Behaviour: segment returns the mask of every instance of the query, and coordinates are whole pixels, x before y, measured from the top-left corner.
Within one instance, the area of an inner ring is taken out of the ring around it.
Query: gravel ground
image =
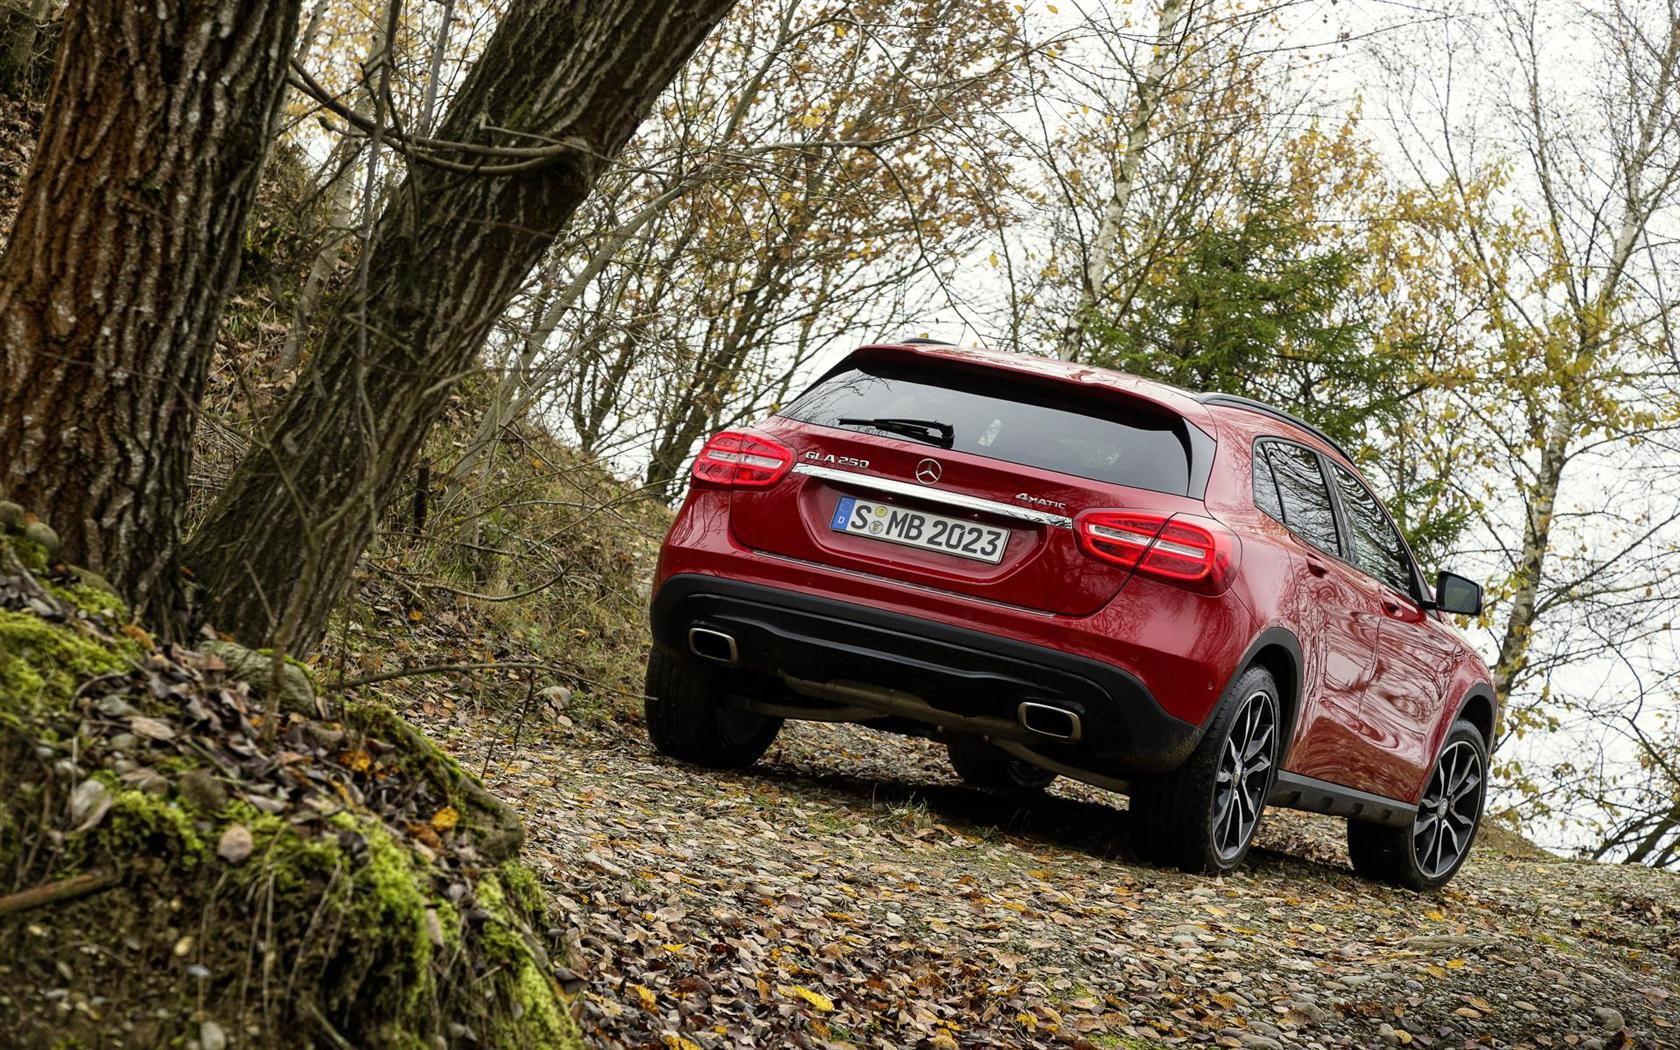
[[[1219,879],[1153,869],[1135,859],[1122,798],[1062,781],[1040,798],[995,795],[961,786],[934,745],[846,727],[791,725],[759,767],[743,775],[696,770],[655,756],[632,724],[619,731],[525,727],[520,745],[486,736],[483,722],[430,727],[526,816],[529,854],[561,905],[556,921],[578,940],[584,1021],[604,1047],[1148,1047],[1191,1043],[1238,1047],[1680,1046],[1680,877],[1646,869],[1589,864],[1482,846],[1447,890],[1428,897],[1368,884],[1348,869],[1339,821],[1273,810],[1244,869]]]

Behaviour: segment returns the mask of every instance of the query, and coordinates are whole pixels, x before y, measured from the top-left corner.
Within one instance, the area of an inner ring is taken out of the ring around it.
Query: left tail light
[[[692,477],[695,483],[727,488],[767,488],[776,484],[790,471],[794,461],[793,450],[778,442],[763,436],[736,430],[727,430],[712,437],[700,451],[693,464]]]
[[[1202,593],[1219,594],[1229,586],[1241,551],[1235,535],[1214,520],[1184,515],[1163,515],[1113,510],[1094,510],[1081,513],[1075,524],[1077,538],[1084,551],[1093,558],[1130,568],[1140,573]]]

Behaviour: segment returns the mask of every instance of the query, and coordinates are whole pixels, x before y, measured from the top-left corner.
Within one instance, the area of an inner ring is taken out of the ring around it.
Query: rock
[[[56,556],[61,546],[60,538],[55,531],[43,522],[35,521],[25,526],[23,532],[25,538],[39,545],[46,553],[50,557]]]
[[[98,824],[110,808],[113,798],[112,790],[101,781],[90,778],[81,782],[71,793],[69,804],[71,821],[77,831],[84,831]]]
[[[1532,1013],[1536,1014],[1540,1013],[1540,1007],[1526,1000],[1517,1000],[1511,1004],[1513,1008],[1524,1013]]]
[[[194,768],[183,773],[177,780],[177,786],[183,796],[197,808],[208,813],[218,812],[227,805],[228,797],[225,787],[207,770],[202,768]]]
[[[233,864],[241,863],[249,857],[253,849],[253,840],[250,831],[241,824],[233,824],[224,830],[218,842],[217,853],[224,860]]]
[[[1625,1021],[1622,1013],[1611,1007],[1598,1007],[1593,1009],[1592,1016],[1601,1026],[1609,1030],[1618,1031],[1625,1027]]]
[[[1382,1039],[1387,1042],[1398,1044],[1400,1041],[1400,1037],[1394,1027],[1390,1024],[1385,1022],[1378,1027],[1378,1036]]]
[[[221,659],[231,675],[250,684],[252,696],[266,696],[276,673],[274,657],[230,642],[212,640],[200,644],[200,651]],[[315,691],[307,674],[295,664],[281,661],[278,673],[279,702],[281,710],[311,717],[318,716]]]
[[[120,696],[112,695],[99,697],[93,704],[104,715],[115,718],[123,718],[133,716],[136,712],[132,705]]]
[[[1279,1040],[1255,1033],[1246,1032],[1239,1036],[1239,1042],[1248,1050],[1284,1050]]]
[[[0,501],[0,528],[13,532],[22,531],[25,524],[25,517],[23,509],[20,505],[10,501]]]
[[[206,1020],[201,1023],[199,1033],[199,1043],[201,1050],[226,1050],[227,1040],[225,1033],[214,1020]]]

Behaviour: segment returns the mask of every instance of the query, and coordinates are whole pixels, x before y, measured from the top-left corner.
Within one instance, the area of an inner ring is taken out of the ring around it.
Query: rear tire
[[[1058,774],[1017,758],[977,737],[966,734],[951,733],[947,739],[947,753],[952,766],[963,782],[977,787],[1017,791],[1039,791],[1048,787],[1056,778]]]
[[[1237,868],[1244,860],[1258,826],[1279,765],[1284,733],[1278,690],[1270,673],[1264,667],[1252,667],[1232,682],[1191,757],[1179,768],[1167,774],[1134,782],[1130,802],[1135,850],[1151,862],[1193,873],[1219,873]]]
[[[650,740],[659,753],[690,763],[717,769],[743,769],[753,764],[775,740],[783,721],[723,705],[714,671],[656,646],[650,653],[647,666],[645,712]]]
[[[1434,890],[1449,882],[1466,860],[1479,825],[1486,794],[1488,758],[1485,742],[1476,726],[1461,720],[1453,725],[1436,760],[1416,817],[1408,824],[1397,827],[1349,820],[1347,836],[1349,854],[1354,870],[1367,878],[1418,891]]]

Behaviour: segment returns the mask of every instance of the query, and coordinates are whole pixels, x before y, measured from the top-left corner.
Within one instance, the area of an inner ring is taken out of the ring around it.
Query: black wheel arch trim
[[[1490,707],[1490,722],[1484,744],[1489,756],[1493,752],[1495,740],[1495,731],[1498,724],[1500,711],[1497,695],[1489,683],[1482,681],[1472,685],[1459,700],[1454,709],[1452,722],[1448,723],[1448,733],[1452,723],[1461,719],[1472,701],[1478,698],[1485,699]]]
[[[1287,709],[1287,724],[1284,734],[1284,745],[1278,759],[1280,769],[1287,761],[1297,725],[1305,691],[1301,645],[1294,633],[1283,626],[1273,625],[1262,630],[1253,640],[1236,664],[1235,669],[1221,691],[1222,698],[1238,678],[1254,666],[1261,651],[1274,646],[1288,653],[1293,666],[1294,688],[1292,697],[1284,695],[1283,683],[1277,683],[1280,693],[1279,700]]]

